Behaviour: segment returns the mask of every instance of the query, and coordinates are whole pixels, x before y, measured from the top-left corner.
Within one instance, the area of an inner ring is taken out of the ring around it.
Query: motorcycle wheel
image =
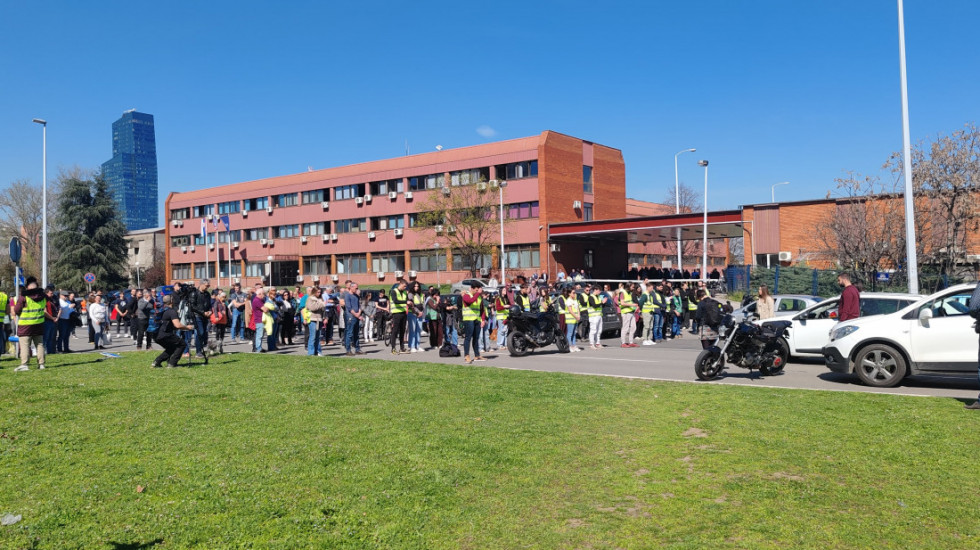
[[[516,357],[522,357],[527,355],[531,351],[526,338],[524,334],[520,332],[513,332],[508,334],[506,342],[508,350],[511,356]]]
[[[560,353],[570,353],[570,345],[567,339],[567,335],[556,328],[555,339],[555,343]]]
[[[721,359],[715,355],[711,350],[704,350],[698,356],[695,363],[695,372],[699,379],[709,381],[718,377],[723,369]]]

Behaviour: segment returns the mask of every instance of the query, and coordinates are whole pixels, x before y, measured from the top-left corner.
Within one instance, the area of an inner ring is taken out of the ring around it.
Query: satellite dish
[[[443,148],[443,146],[442,145],[438,145],[435,147],[437,151],[441,151]]]

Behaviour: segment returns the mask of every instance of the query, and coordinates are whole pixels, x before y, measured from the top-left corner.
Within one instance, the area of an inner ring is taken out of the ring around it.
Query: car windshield
[[[837,319],[838,300],[833,301],[817,307],[809,311],[806,315],[806,319]]]

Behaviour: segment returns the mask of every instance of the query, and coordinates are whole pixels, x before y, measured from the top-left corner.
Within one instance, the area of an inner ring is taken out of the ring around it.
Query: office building
[[[113,123],[112,158],[103,164],[102,168],[110,190],[120,207],[123,221],[128,231],[158,227],[158,180],[154,122],[154,116],[130,110],[123,113],[122,117]]]

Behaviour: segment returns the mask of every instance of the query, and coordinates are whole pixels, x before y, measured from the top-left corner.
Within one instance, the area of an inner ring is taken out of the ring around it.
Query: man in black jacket
[[[208,318],[211,312],[211,297],[209,291],[209,279],[200,279],[197,287],[190,287],[189,291],[186,297],[187,305],[193,316],[194,322],[196,358],[204,358],[204,350],[207,344],[208,338],[207,328],[208,326]]]

